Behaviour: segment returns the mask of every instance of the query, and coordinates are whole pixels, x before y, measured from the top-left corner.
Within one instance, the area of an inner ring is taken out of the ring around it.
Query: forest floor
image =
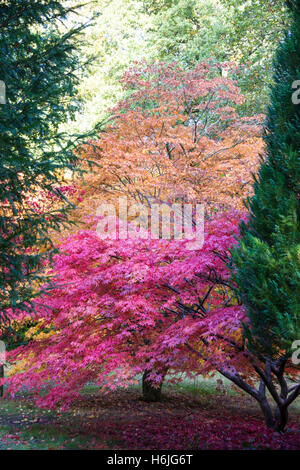
[[[125,390],[118,390],[105,395],[100,393],[96,386],[89,385],[84,388],[80,397],[67,412],[45,410],[36,408],[32,399],[26,395],[13,400],[4,398],[0,402],[0,449],[102,449],[117,450],[124,449],[177,450],[214,449],[300,449],[300,402],[291,407],[288,429],[284,435],[267,430],[262,420],[259,408],[254,400],[244,394],[236,392],[226,384],[221,390],[216,390],[216,380],[200,380],[196,383],[191,382],[165,387],[162,401],[158,403],[146,403],[141,400],[141,387],[135,387]]]

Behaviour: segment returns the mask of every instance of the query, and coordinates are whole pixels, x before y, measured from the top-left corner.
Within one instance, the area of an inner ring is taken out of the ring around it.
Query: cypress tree
[[[286,2],[290,13],[291,27],[278,47],[274,62],[274,83],[271,89],[270,104],[268,108],[264,134],[266,153],[262,158],[260,169],[254,183],[254,196],[246,202],[249,213],[249,220],[241,226],[241,239],[237,248],[232,251],[233,273],[239,295],[247,310],[248,321],[244,328],[247,348],[255,357],[269,365],[269,372],[282,378],[284,367],[291,356],[293,348],[293,342],[300,339],[300,106],[297,99],[296,81],[300,79],[300,0],[291,0]],[[281,425],[276,424],[278,429],[283,429],[287,416],[281,416]],[[276,415],[287,413],[279,407]]]

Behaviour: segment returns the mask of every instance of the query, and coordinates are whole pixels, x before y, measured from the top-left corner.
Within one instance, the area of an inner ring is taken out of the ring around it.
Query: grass
[[[95,444],[91,436],[83,435],[77,432],[72,432],[71,423],[73,417],[72,413],[61,413],[54,411],[43,410],[36,407],[29,401],[25,399],[19,400],[5,400],[0,401],[0,449],[17,450],[48,450],[71,449],[80,449],[94,448]],[[65,426],[62,421],[65,421]]]
[[[220,385],[220,376],[205,379],[199,378],[193,380],[185,378],[182,382],[175,385],[166,383],[163,388],[163,402],[147,404],[141,400],[141,377],[138,383],[127,390],[121,390],[104,395],[96,385],[91,383],[87,384],[82,391],[81,398],[67,412],[53,411],[37,408],[27,393],[14,400],[0,399],[0,449],[28,450],[83,449],[123,449],[128,441],[126,434],[126,429],[138,429],[143,435],[145,423],[152,423],[154,428],[161,425],[167,418],[179,423],[200,418],[205,423],[216,423],[224,418],[228,423],[237,418],[244,424],[249,418],[261,421],[260,411],[255,401],[245,394],[235,391],[229,382],[223,379]],[[300,418],[300,399],[289,409],[293,422]],[[149,440],[153,438],[150,431]]]

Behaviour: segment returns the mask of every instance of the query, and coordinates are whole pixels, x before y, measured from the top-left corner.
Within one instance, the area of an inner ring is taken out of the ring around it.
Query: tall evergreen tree
[[[30,303],[41,280],[41,269],[44,256],[48,254],[51,243],[49,232],[58,229],[66,220],[65,214],[70,205],[57,188],[61,181],[61,176],[67,168],[73,169],[79,157],[74,154],[74,148],[84,140],[86,136],[68,135],[60,130],[62,125],[74,117],[80,106],[76,93],[83,67],[79,52],[82,31],[87,27],[88,23],[76,23],[75,17],[79,7],[66,7],[66,2],[51,0],[7,0],[0,3],[0,80],[4,82],[6,87],[6,104],[0,104],[0,305],[1,319],[5,318],[10,309],[21,308],[30,308]],[[47,212],[34,210],[27,202],[29,196],[35,192],[43,192],[61,199],[59,210]]]
[[[291,26],[284,39],[279,45],[274,62],[274,84],[272,88],[265,129],[266,156],[262,160],[261,166],[254,184],[254,195],[247,203],[249,211],[249,221],[241,227],[242,237],[237,248],[232,253],[235,280],[242,300],[247,309],[249,322],[244,329],[247,348],[265,367],[263,380],[278,406],[275,415],[261,403],[269,426],[283,430],[287,420],[287,407],[300,393],[300,385],[295,385],[289,390],[284,372],[291,356],[293,342],[300,339],[300,106],[295,99],[293,83],[300,78],[300,0],[288,0],[287,4],[291,17]],[[278,379],[280,390],[279,395],[271,383],[274,377]]]

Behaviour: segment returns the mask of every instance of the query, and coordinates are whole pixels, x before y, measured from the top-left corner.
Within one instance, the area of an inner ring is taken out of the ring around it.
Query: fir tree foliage
[[[76,112],[80,111],[80,102],[77,97],[77,89],[83,72],[88,65],[81,62],[79,51],[82,40],[82,33],[90,22],[77,15],[81,6],[72,7],[69,2],[50,0],[5,0],[0,3],[0,78],[6,85],[6,104],[0,105],[0,311],[3,319],[12,308],[29,308],[31,300],[38,290],[41,279],[40,269],[51,245],[49,232],[59,229],[66,221],[66,212],[71,205],[58,189],[67,168],[74,169],[78,160],[74,150],[88,136],[67,134],[61,131],[61,126],[74,118]],[[61,207],[49,212],[36,210],[28,203],[28,199],[38,193],[42,193],[60,199]]]

